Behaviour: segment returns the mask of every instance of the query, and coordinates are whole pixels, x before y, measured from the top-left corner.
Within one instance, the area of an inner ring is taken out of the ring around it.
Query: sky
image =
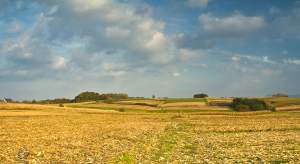
[[[292,0],[140,0],[0,0],[0,97],[7,97],[17,99],[43,99],[59,97],[71,98],[83,91],[94,91],[102,93],[127,93],[131,96],[142,96],[149,97],[154,94],[158,97],[190,97],[194,94],[203,92],[213,96],[264,96],[276,93],[300,94],[300,1]]]

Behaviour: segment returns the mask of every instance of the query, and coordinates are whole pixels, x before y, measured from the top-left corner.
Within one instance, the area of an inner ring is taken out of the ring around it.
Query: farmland
[[[300,112],[294,102],[288,106],[279,105],[279,109],[295,107],[294,110],[275,112],[266,111],[250,112],[235,112],[227,107],[207,105],[207,101],[203,99],[174,99],[167,101],[146,99],[148,100],[127,100],[107,103],[103,102],[96,102],[65,104],[63,108],[58,105],[10,104],[0,104],[0,163],[16,163],[20,162],[39,163],[159,163],[278,163],[300,163]]]

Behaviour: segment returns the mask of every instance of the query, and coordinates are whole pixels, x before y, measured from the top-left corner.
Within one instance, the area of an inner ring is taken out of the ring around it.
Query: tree
[[[250,111],[267,110],[272,110],[272,109],[265,101],[257,99],[241,98],[236,98],[233,100],[232,107],[233,109],[237,111]]]
[[[196,94],[192,97],[197,98],[204,98],[208,97],[208,95],[203,93],[199,93],[201,94]]]
[[[83,92],[76,96],[74,100],[76,102],[80,102],[95,101],[100,100],[100,94],[95,92],[90,92],[86,91],[88,92]]]

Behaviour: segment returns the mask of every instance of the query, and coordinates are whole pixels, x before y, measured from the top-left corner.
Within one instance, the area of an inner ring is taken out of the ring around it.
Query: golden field
[[[265,111],[259,112],[245,112],[241,113],[229,111],[219,111],[167,112],[149,112],[136,106],[136,110],[128,111],[109,110],[121,107],[114,108],[116,104],[110,104],[100,103],[100,108],[98,103],[71,104],[61,107],[42,105],[8,104],[0,104],[0,163],[98,163],[300,163],[300,111],[272,112]],[[130,103],[126,102],[125,107],[131,108]],[[182,102],[181,107],[188,104]],[[151,108],[161,108],[157,107],[147,106]]]

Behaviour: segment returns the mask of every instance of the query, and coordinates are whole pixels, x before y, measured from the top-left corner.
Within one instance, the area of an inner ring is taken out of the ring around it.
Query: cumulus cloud
[[[52,19],[48,17],[43,14],[36,15],[35,22],[28,28],[18,28],[18,34],[14,37],[9,37],[2,41],[0,48],[0,59],[6,62],[1,64],[2,67],[0,71],[5,72],[0,75],[6,78],[16,78],[25,79],[42,77],[52,77],[52,70],[63,69],[66,65],[66,61],[64,57],[55,57],[57,52],[55,47],[52,43],[47,41],[44,37],[47,37],[47,32],[46,30],[49,24]]]
[[[28,85],[20,85],[20,88],[26,88],[39,79],[49,82],[39,84],[48,88],[48,84],[53,84],[52,80],[61,80],[75,92],[74,88],[83,89],[87,81],[91,89],[100,88],[115,89],[117,83],[123,89],[131,86],[132,80],[139,81],[142,89],[138,90],[150,90],[148,86],[156,83],[157,88],[162,88],[161,83],[169,84],[175,77],[186,76],[186,78],[177,78],[175,86],[184,90],[180,85],[189,86],[191,92],[199,86],[199,80],[205,86],[202,82],[219,92],[214,85],[219,86],[220,79],[228,80],[227,84],[231,83],[229,76],[239,73],[243,76],[252,75],[251,79],[260,79],[255,76],[278,75],[278,71],[271,71],[284,64],[299,65],[299,60],[292,56],[294,51],[286,47],[281,47],[289,51],[285,56],[285,60],[276,58],[270,54],[265,55],[241,54],[231,53],[232,49],[238,49],[246,52],[252,49],[259,51],[253,43],[245,49],[234,41],[247,42],[248,36],[250,41],[259,37],[254,33],[268,27],[263,16],[249,16],[237,13],[227,16],[218,16],[208,13],[199,16],[199,25],[194,19],[195,10],[183,9],[183,13],[177,13],[173,19],[187,19],[183,21],[173,21],[167,18],[169,12],[153,13],[160,9],[139,6],[142,1],[106,0],[45,0],[19,1],[1,0],[0,5],[0,16],[6,19],[0,21],[0,27],[4,27],[0,34],[0,77],[1,87],[4,80],[22,83],[22,79],[29,79]],[[279,14],[274,8],[270,11],[273,15],[267,13],[266,17],[275,16],[273,24],[279,35],[293,37],[298,35],[298,13],[296,9],[284,15],[283,9]],[[192,8],[205,8],[212,0],[185,0],[180,2],[171,1],[176,5],[188,5]],[[217,76],[210,76],[216,72],[223,72]],[[118,79],[116,84],[110,82],[116,78]],[[170,6],[159,6],[163,9]],[[224,12],[233,12],[226,9]],[[232,70],[223,70],[229,67]],[[229,51],[226,55],[223,51]],[[195,78],[193,81],[187,78]],[[242,13],[248,14],[247,10]],[[214,4],[214,8],[219,6]],[[134,86],[132,90],[137,90]],[[173,92],[174,87],[170,87]]]
[[[1,48],[1,52],[7,56],[9,57],[23,59],[32,57],[35,51],[39,51],[42,47],[38,47],[40,46],[44,46],[40,43],[43,41],[38,38],[36,34],[38,33],[42,33],[42,29],[46,26],[49,20],[42,15],[41,15],[39,16],[38,16],[35,24],[29,29],[24,31],[17,37],[7,38],[9,39],[4,40]]]
[[[267,24],[263,17],[255,16],[245,16],[241,14],[237,13],[227,17],[217,17],[209,13],[206,14],[202,14],[198,17],[200,24],[197,31],[192,33],[180,33],[173,36],[173,39],[177,46],[192,49],[210,49],[214,47],[218,41],[229,39],[238,39],[247,40],[247,37],[251,37],[255,33],[263,29]]]
[[[175,56],[173,43],[163,31],[165,27],[162,21],[153,19],[150,15],[140,13],[140,12],[135,6],[116,1],[108,0],[94,0],[90,1],[80,0],[67,0],[63,2],[56,0],[41,1],[37,0],[37,1],[50,7],[53,6],[59,6],[53,14],[53,20],[50,29],[53,39],[65,39],[69,40],[76,36],[88,38],[89,42],[86,46],[87,53],[94,53],[107,48],[122,49],[128,51],[128,54],[135,55],[139,58],[146,58],[149,62],[162,63],[170,62]]]
[[[124,65],[122,65],[114,63],[103,63],[103,67],[106,72],[106,75],[109,76],[116,78],[122,76],[124,76],[127,72],[128,68],[127,65],[122,64]]]
[[[203,14],[199,16],[199,21],[201,22],[204,31],[218,36],[227,37],[239,37],[248,35],[262,28],[266,25],[266,23],[262,17],[255,16],[251,17],[248,17],[241,14],[235,14],[231,16],[227,17],[224,17],[220,18],[208,13],[209,14]]]
[[[1,40],[0,49],[1,68],[2,76],[8,76],[12,75],[19,76],[26,74],[34,76],[38,76],[42,74],[50,78],[56,75],[57,70],[67,72],[71,76],[83,72],[83,71],[96,77],[106,76],[119,77],[126,75],[129,70],[143,66],[147,67],[154,63],[162,66],[178,59],[180,52],[178,48],[174,45],[174,41],[164,32],[165,28],[165,22],[155,19],[147,12],[142,11],[134,5],[111,0],[93,0],[89,1],[81,0],[68,0],[64,1],[56,0],[35,0],[35,7],[45,9],[43,12],[38,12],[30,16],[32,21],[23,27],[21,22],[15,20],[9,23],[10,29],[7,33],[14,33],[18,32],[18,35]],[[109,67],[107,63],[118,63],[118,65],[125,65],[129,62],[133,63],[128,66],[117,67],[117,66]],[[32,5],[32,3],[24,3],[21,5]],[[5,4],[10,2],[5,0]]]

